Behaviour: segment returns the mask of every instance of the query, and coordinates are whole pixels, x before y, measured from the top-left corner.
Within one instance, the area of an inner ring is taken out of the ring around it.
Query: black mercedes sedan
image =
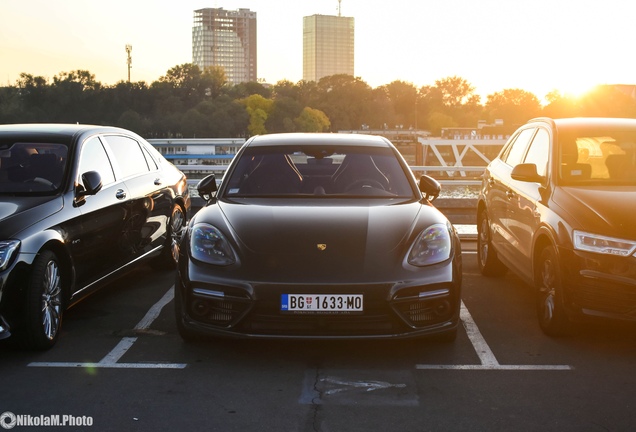
[[[176,265],[180,237],[190,208],[190,200],[185,176],[165,159],[146,141],[132,132],[118,128],[72,124],[0,125],[0,339],[15,337],[26,348],[47,349],[55,344],[59,336],[64,311],[84,297],[134,265],[152,257],[152,262]]]
[[[213,176],[202,180],[198,186],[199,194],[207,199],[207,205],[192,218],[183,235],[175,287],[175,308],[178,331],[186,341],[205,335],[260,338],[395,338],[430,335],[443,340],[454,340],[459,320],[461,279],[461,246],[453,225],[430,203],[440,192],[440,183],[424,175],[418,183],[396,148],[386,139],[375,136],[340,134],[273,134],[250,138],[234,158],[218,188]]]
[[[530,121],[516,131],[485,171],[478,204],[478,261],[482,274],[489,276],[501,275],[509,269],[535,288],[538,322],[545,333],[552,336],[568,335],[576,327],[572,324],[592,316],[636,321],[636,225],[633,218],[636,214],[636,119],[604,118],[538,118]]]

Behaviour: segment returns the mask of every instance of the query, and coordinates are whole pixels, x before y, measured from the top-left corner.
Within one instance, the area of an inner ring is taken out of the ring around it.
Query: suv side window
[[[537,172],[540,176],[545,177],[547,173],[547,166],[549,157],[550,139],[549,133],[544,129],[540,128],[534,138],[529,148],[523,163],[531,163],[535,164],[537,168]]]
[[[536,130],[535,128],[530,128],[524,130],[520,132],[516,140],[512,144],[507,153],[508,154],[503,155],[502,160],[508,164],[509,166],[513,167],[521,163],[526,152],[529,143]]]
[[[149,172],[149,167],[145,157],[140,147],[138,142],[130,138],[123,136],[117,136],[113,135],[105,137],[107,142],[114,155],[115,159],[120,170],[121,177],[124,178]]]
[[[101,142],[96,136],[86,141],[82,147],[79,165],[79,176],[89,171],[96,171],[100,174],[103,186],[114,182],[115,178],[111,163]]]

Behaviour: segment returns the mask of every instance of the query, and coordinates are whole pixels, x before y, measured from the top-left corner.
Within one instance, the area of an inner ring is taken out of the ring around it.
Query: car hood
[[[347,206],[339,205],[301,206],[243,205],[224,202],[219,205],[240,252],[240,259],[244,261],[245,268],[254,269],[261,273],[284,272],[288,275],[313,276],[317,279],[324,279],[325,273],[336,274],[341,281],[343,274],[356,275],[359,280],[361,273],[368,276],[400,267],[414,237],[420,226],[425,227],[440,220],[441,214],[431,207],[416,202],[392,205]]]
[[[577,187],[563,187],[556,190],[553,198],[556,204],[569,214],[572,220],[577,221],[573,225],[573,229],[579,229],[597,234],[623,238],[636,239],[636,226],[634,219],[636,212],[636,191],[633,187],[615,186],[589,188]]]
[[[0,239],[6,239],[15,237],[20,231],[61,210],[63,204],[61,196],[31,196],[27,197],[15,196],[8,197],[2,196],[0,199]]]

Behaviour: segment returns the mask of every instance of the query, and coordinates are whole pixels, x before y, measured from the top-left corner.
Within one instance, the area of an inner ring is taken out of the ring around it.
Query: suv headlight
[[[0,271],[5,270],[8,266],[19,247],[21,241],[17,240],[5,240],[0,242]]]
[[[237,261],[235,255],[229,243],[223,234],[216,227],[206,224],[197,224],[192,229],[190,237],[190,252],[192,257],[197,260],[211,264],[224,266],[233,264]]]
[[[636,250],[636,241],[609,237],[589,233],[581,231],[575,230],[573,234],[573,242],[575,250],[585,251],[603,254],[622,256],[631,256]]]
[[[452,250],[452,242],[449,229],[445,224],[434,224],[424,230],[419,234],[409,252],[407,260],[409,264],[416,266],[426,266],[442,262],[450,258]]]

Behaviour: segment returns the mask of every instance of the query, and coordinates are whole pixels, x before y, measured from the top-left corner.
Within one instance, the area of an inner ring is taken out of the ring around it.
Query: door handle
[[[163,183],[162,182],[161,178],[156,178],[154,181],[154,185],[159,186]]]
[[[506,193],[506,195],[508,199],[512,199],[514,198],[516,194],[511,190],[507,190]]]
[[[115,195],[117,199],[121,200],[126,198],[126,192],[122,189],[118,189]]]

